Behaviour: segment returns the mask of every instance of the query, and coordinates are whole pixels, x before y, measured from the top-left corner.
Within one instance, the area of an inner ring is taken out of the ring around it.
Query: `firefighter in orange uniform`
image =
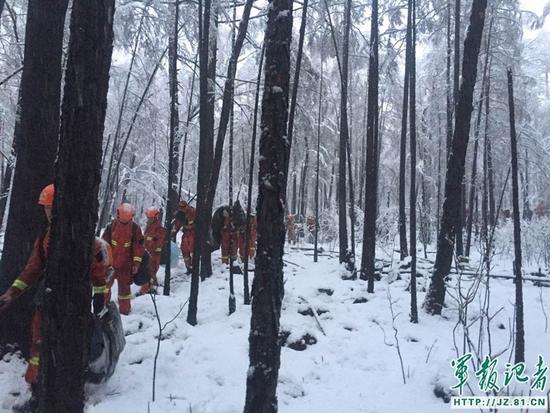
[[[239,240],[240,230],[236,225],[232,225],[230,208],[228,207],[223,211],[224,223],[222,230],[221,256],[223,264],[229,264],[229,260],[231,255],[232,260],[236,260],[237,256],[237,252],[239,245]]]
[[[165,240],[166,234],[166,230],[162,226],[159,220],[159,208],[151,207],[144,212],[147,218],[147,224],[144,235],[145,239],[145,244],[144,242],[145,250],[150,254],[151,276],[151,282],[142,286],[140,290],[140,294],[146,294],[151,290],[151,286],[154,289],[157,285],[157,279],[156,275],[160,266],[161,254]]]
[[[8,306],[27,289],[43,280],[42,276],[45,269],[48,252],[48,245],[50,234],[50,227],[55,189],[53,183],[44,188],[40,195],[38,203],[43,206],[48,222],[48,226],[35,242],[32,253],[24,269],[5,294],[0,296],[0,312]],[[93,303],[94,313],[98,314],[103,310],[105,298],[104,297],[108,290],[106,284],[111,263],[110,246],[101,239],[96,238],[90,271],[91,289],[93,286]],[[29,359],[25,379],[30,385],[34,385],[38,382],[39,363],[41,340],[41,303],[38,303],[34,313],[31,327],[32,339]],[[44,292],[44,284],[40,282],[37,296]]]
[[[108,285],[109,289],[113,286],[114,279],[118,279],[118,301],[120,313],[127,315],[131,312],[131,301],[132,295],[130,287],[133,281],[133,276],[137,273],[144,254],[144,240],[141,229],[133,220],[135,214],[135,210],[133,206],[127,203],[124,203],[119,206],[117,213],[117,217],[112,223],[108,225],[103,234],[102,238],[111,245],[113,256],[114,277],[110,281]],[[108,303],[110,299],[110,290],[106,298]]]
[[[296,242],[296,215],[294,214],[289,214],[287,217],[287,239],[289,243],[295,244]]]
[[[249,258],[254,258],[256,253],[256,247],[257,225],[256,216],[252,214],[250,216],[249,245],[248,254]],[[239,255],[242,262],[246,254],[245,250],[245,246],[246,222],[241,228],[239,232],[238,242],[239,246]]]
[[[175,216],[175,221],[173,225],[172,235],[175,239],[175,236],[180,229],[183,229],[183,235],[181,241],[181,249],[188,275],[192,273],[192,258],[194,249],[195,233],[195,220],[196,210],[185,201],[181,201],[178,206],[178,210]]]

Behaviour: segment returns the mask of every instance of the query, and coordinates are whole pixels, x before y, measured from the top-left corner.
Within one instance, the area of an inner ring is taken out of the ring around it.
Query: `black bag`
[[[115,370],[119,357],[125,346],[125,338],[121,318],[117,306],[113,301],[106,305],[103,317],[93,316],[93,329],[91,338],[89,358],[87,373],[87,380],[94,383],[98,383],[111,377]]]
[[[142,286],[148,283],[151,279],[152,273],[150,265],[151,264],[150,255],[147,251],[145,251],[137,273],[134,276],[134,284],[138,286]]]

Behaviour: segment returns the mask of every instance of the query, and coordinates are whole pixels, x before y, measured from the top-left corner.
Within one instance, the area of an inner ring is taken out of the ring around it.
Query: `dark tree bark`
[[[469,200],[468,204],[469,212],[467,223],[467,239],[465,249],[465,256],[469,256],[470,254],[473,220],[475,208],[474,207],[474,201],[477,190],[476,182],[477,176],[477,164],[481,118],[483,110],[484,94],[486,90],[487,72],[489,63],[490,47],[493,20],[491,19],[488,31],[486,47],[486,51],[481,89],[478,107],[478,111],[475,129],[474,132],[474,148],[470,186]]]
[[[169,40],[169,82],[170,104],[170,124],[169,147],[167,194],[165,222],[165,227],[169,235],[172,231],[172,218],[178,202],[178,193],[176,189],[179,158],[179,114],[178,91],[177,66],[178,58],[178,33],[179,11],[179,4],[177,0],[174,4],[174,21],[173,32]],[[170,295],[171,279],[171,258],[170,237],[166,237],[167,239],[165,270],[165,275],[163,291],[163,295]]]
[[[51,237],[46,273],[46,294],[43,318],[43,342],[41,362],[41,383],[40,412],[82,412],[84,407],[84,372],[87,362],[90,332],[88,328],[90,317],[90,278],[91,254],[97,217],[102,147],[112,49],[114,0],[74,0],[71,15],[71,29],[62,112],[59,154],[56,166],[56,199],[54,203]]]
[[[0,293],[4,293],[24,267],[39,232],[44,225],[44,214],[37,202],[39,194],[43,187],[52,182],[54,175],[54,162],[56,157],[58,141],[61,85],[61,62],[64,24],[68,0],[56,0],[48,2],[37,0],[30,0],[28,6],[25,41],[24,67],[21,78],[18,112],[14,133],[14,145],[17,156],[14,172],[2,257],[0,264]],[[19,343],[23,350],[27,351],[30,319],[33,309],[32,298],[30,294],[19,300],[0,321],[0,343]]]
[[[320,79],[319,86],[319,100],[317,122],[317,140],[316,163],[315,197],[315,223],[314,246],[314,262],[318,262],[318,240],[320,224],[319,223],[319,185],[320,163],[320,152],[321,130],[322,109],[323,99],[323,67],[324,62],[323,47],[321,53]]]
[[[363,201],[364,193],[365,179],[366,173],[365,169],[366,161],[366,140],[364,137],[361,141],[361,150],[360,169],[359,186],[359,196],[358,205],[361,206],[365,203]],[[368,97],[368,88],[365,94],[364,103],[363,115],[362,122],[362,135],[366,138],[367,119]]]
[[[219,0],[214,0],[211,7],[208,54],[208,63],[207,67],[208,79],[208,99],[207,97],[208,104],[207,115],[209,128],[208,129],[210,136],[206,143],[205,152],[208,159],[213,160],[214,156],[215,116],[216,88],[217,58],[218,30]],[[201,258],[200,275],[202,280],[212,275],[211,249],[207,243],[208,239],[204,236],[201,252]],[[212,161],[206,165],[207,169],[205,172],[210,177],[212,173]],[[206,216],[212,216],[212,205],[209,210],[205,212]]]
[[[400,259],[402,260],[408,255],[406,223],[406,199],[405,195],[406,181],[406,153],[408,105],[409,97],[409,80],[410,63],[411,59],[410,55],[411,45],[411,28],[410,13],[408,13],[407,22],[406,45],[405,72],[401,128],[400,151],[399,176],[399,220],[398,225],[399,229],[400,249]]]
[[[285,237],[284,208],[286,201],[287,174],[285,168],[288,162],[290,147],[286,139],[287,129],[290,62],[289,46],[291,42],[292,28],[292,0],[271,0],[269,4],[265,40],[265,76],[262,106],[260,150],[259,191],[257,208],[258,234],[258,252],[256,260],[256,271],[253,283],[253,293],[251,326],[249,338],[249,353],[250,365],[247,376],[246,399],[244,413],[277,413],[277,403],[276,390],[280,363],[279,324],[282,300],[284,295],[283,272],[283,258]]]
[[[461,0],[455,0],[455,25],[454,48],[454,66],[453,89],[453,99],[455,111],[456,111],[458,100],[460,73],[460,59],[461,15]],[[460,204],[458,220],[455,237],[456,237],[456,252],[459,257],[464,254],[463,237],[464,212],[465,184],[463,180],[460,200]]]
[[[513,207],[514,237],[514,248],[515,258],[514,262],[515,288],[515,363],[525,362],[524,320],[523,288],[522,268],[521,229],[519,203],[518,169],[517,148],[517,140],[515,122],[513,83],[512,68],[507,69],[509,104],[509,111],[511,142],[511,148]]]
[[[416,0],[409,0],[409,15],[411,43],[410,46],[410,68],[409,72],[410,94],[410,178],[410,227],[409,231],[410,239],[411,271],[410,291],[411,295],[411,308],[410,321],[413,323],[418,323],[417,295],[416,288],[416,262],[417,258],[416,243]]]
[[[339,259],[340,263],[347,262],[348,258],[347,212],[346,199],[346,164],[347,142],[349,138],[347,109],[348,99],[348,73],[349,51],[349,38],[351,23],[351,0],[347,0],[346,5],[344,21],[344,29],[342,51],[342,61],[340,69],[341,85],[340,114],[339,160],[338,179],[338,200],[339,232]]]
[[[482,217],[481,238],[482,238],[484,247],[483,258],[487,272],[489,270],[490,256],[488,230],[491,220],[489,216],[489,198],[488,194],[489,182],[488,159],[488,148],[489,138],[488,134],[489,128],[490,102],[490,80],[491,66],[489,62],[487,81],[486,82],[484,95],[485,105],[485,121],[484,140],[483,163],[483,182],[482,203],[481,207],[482,213]]]
[[[195,229],[195,241],[192,262],[192,272],[187,322],[192,325],[197,325],[197,313],[200,272],[201,253],[205,244],[205,233],[208,229],[210,218],[206,201],[208,192],[210,164],[212,160],[208,151],[212,144],[210,130],[208,98],[208,71],[210,18],[211,0],[205,0],[203,9],[203,1],[199,0],[198,4],[199,24],[199,91],[200,101],[199,122],[200,132],[197,186]]]
[[[293,174],[292,192],[292,196],[291,213],[296,215],[297,211],[297,175],[295,171]]]
[[[471,9],[470,23],[464,44],[464,58],[462,68],[462,82],[456,107],[455,126],[451,152],[448,159],[442,220],[438,237],[436,258],[430,286],[426,298],[426,310],[432,314],[441,314],[445,296],[445,278],[449,273],[451,267],[454,247],[453,243],[459,223],[459,218],[461,203],[462,182],[464,178],[465,160],[469,136],[473,97],[473,93],[476,80],[478,59],[485,19],[487,0],[474,0]]]
[[[251,147],[249,170],[248,183],[247,205],[246,214],[245,241],[245,252],[249,252],[250,239],[250,235],[252,204],[252,197],[253,175],[254,170],[256,147],[257,125],[260,89],[261,85],[261,79],[264,55],[264,46],[262,46],[260,57],[256,87],[254,107],[254,112]],[[249,281],[248,277],[249,265],[249,254],[245,253],[243,265],[244,267],[244,304],[249,306],[250,302]]]
[[[451,57],[452,53],[451,42],[451,0],[447,0],[447,45],[446,68],[446,138],[447,136],[446,145],[447,152],[446,159],[448,159],[451,150],[453,131],[453,99],[451,89]]]
[[[498,219],[498,212],[496,209],[495,196],[494,173],[493,164],[492,147],[491,139],[487,132],[487,139],[486,146],[487,152],[487,162],[488,184],[488,190],[489,212],[489,223],[492,227]],[[489,119],[489,100],[487,97],[487,119]]]
[[[303,48],[305,37],[305,32],[307,20],[308,0],[304,0],[303,5],[301,20],[298,43],[298,48],[296,56],[295,70],[292,85],[289,116],[288,123],[288,136],[289,144],[292,145],[294,126],[294,121],[297,104],[297,96],[299,85],[303,52]],[[287,175],[288,173],[288,164],[287,166]],[[294,209],[293,212],[297,212]]]
[[[531,220],[532,216],[533,216],[533,212],[530,206],[529,195],[529,161],[528,150],[529,149],[525,148],[525,168],[523,188],[523,209],[522,218],[525,220]]]
[[[376,225],[377,192],[376,181],[377,176],[376,165],[377,167],[376,156],[377,151],[376,142],[376,134],[378,114],[378,99],[379,65],[378,46],[379,42],[378,17],[378,0],[373,0],[372,4],[371,27],[369,68],[368,91],[367,139],[365,203],[364,220],[363,246],[361,268],[361,279],[368,280],[367,292],[374,293],[375,261]]]
[[[230,214],[230,228],[229,251],[229,316],[236,311],[236,302],[234,290],[234,273],[233,266],[234,258],[232,253],[233,249],[232,245],[235,241],[233,236],[235,227],[234,225],[233,206],[233,162],[234,122],[234,94],[232,89],[230,110],[229,131],[229,145],[228,149],[229,153],[228,166],[228,179],[229,183],[228,187]],[[232,39],[231,41],[233,49],[235,44],[235,31],[233,26],[232,29]],[[236,3],[233,6],[233,20],[236,21]],[[248,251],[245,249],[245,255],[248,255]]]
[[[305,155],[304,157],[300,183],[300,195],[299,212],[299,216],[303,218],[305,223],[307,216],[307,210],[308,188],[309,160],[309,141],[306,132],[304,135],[304,143]]]
[[[355,198],[354,181],[352,172],[351,139],[351,132],[346,144],[347,163],[348,169],[348,175],[349,199],[350,209],[349,207],[350,223],[350,233],[351,249],[350,254],[351,254],[348,258],[348,270],[350,270],[352,274],[352,278],[355,279],[356,277],[355,258],[356,253],[355,242]],[[350,117],[352,117],[351,110],[350,106]]]

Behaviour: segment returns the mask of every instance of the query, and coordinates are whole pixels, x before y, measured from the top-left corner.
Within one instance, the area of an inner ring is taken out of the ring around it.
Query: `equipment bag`
[[[150,265],[151,265],[150,254],[145,250],[138,272],[134,276],[134,284],[138,286],[142,286],[148,283],[151,279],[152,273]]]
[[[114,302],[109,302],[105,307],[103,315],[97,316],[93,315],[93,329],[90,347],[90,352],[87,375],[88,382],[98,383],[109,378],[113,375],[121,353],[125,346],[125,338],[121,318],[117,307]]]

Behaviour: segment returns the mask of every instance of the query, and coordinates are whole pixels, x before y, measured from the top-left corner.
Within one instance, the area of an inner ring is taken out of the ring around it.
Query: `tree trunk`
[[[524,322],[524,310],[522,286],[522,261],[521,238],[521,226],[520,221],[519,198],[518,172],[517,143],[515,123],[513,84],[513,78],[511,66],[507,70],[509,102],[510,134],[511,134],[511,154],[513,201],[514,242],[514,248],[515,258],[514,262],[515,288],[515,364],[525,362]]]
[[[25,42],[24,66],[21,78],[18,114],[14,132],[14,145],[17,156],[14,172],[2,257],[0,264],[0,293],[5,292],[23,268],[32,249],[38,233],[44,225],[44,214],[37,202],[39,194],[43,187],[52,182],[54,175],[54,163],[57,153],[59,126],[61,79],[62,70],[61,63],[64,23],[68,0],[54,0],[47,2],[36,0],[30,0],[28,5]],[[0,320],[0,343],[19,343],[25,353],[29,342],[29,326],[33,308],[31,293],[22,299]]]
[[[323,66],[324,62],[323,47],[321,51],[320,80],[319,85],[319,99],[317,123],[317,140],[316,163],[315,197],[315,223],[314,246],[314,262],[318,262],[318,240],[320,224],[319,226],[319,185],[320,163],[320,152],[321,130],[322,109],[323,99]]]
[[[363,246],[361,268],[361,279],[368,280],[367,292],[374,293],[375,261],[376,225],[377,190],[376,185],[377,170],[376,172],[376,154],[377,150],[376,143],[376,130],[378,127],[378,101],[379,65],[378,46],[379,42],[378,17],[378,0],[373,0],[372,4],[371,27],[370,49],[368,89],[367,137],[365,202],[364,221]]]
[[[204,247],[205,241],[204,234],[209,225],[209,215],[206,201],[208,189],[210,164],[212,160],[208,151],[212,144],[211,140],[208,99],[208,79],[209,33],[211,0],[204,0],[204,11],[202,0],[198,1],[199,26],[199,91],[200,101],[199,124],[200,129],[199,152],[197,180],[197,189],[194,248],[192,260],[192,272],[187,322],[192,325],[197,325],[197,312],[200,272],[201,253]]]
[[[304,0],[303,5],[299,35],[298,44],[298,48],[296,56],[295,72],[292,84],[292,88],[290,104],[290,108],[288,122],[288,136],[289,144],[292,145],[294,128],[294,121],[297,104],[297,95],[301,70],[301,66],[303,53],[303,48],[305,37],[305,33],[307,18],[308,0]],[[288,174],[288,164],[287,166],[287,176]],[[307,140],[306,145],[307,147]]]
[[[360,177],[358,183],[360,193],[359,194],[359,205],[361,206],[364,204],[363,199],[364,195],[365,177],[366,173],[365,169],[366,161],[366,132],[368,100],[368,88],[366,94],[365,92],[364,105],[362,124],[362,135],[365,137],[361,141],[361,149],[360,170]]]
[[[208,129],[210,136],[206,143],[205,153],[208,159],[213,160],[214,156],[214,148],[213,144],[214,140],[216,88],[218,29],[219,0],[215,0],[211,6],[212,11],[210,15],[208,57],[208,115]],[[200,275],[202,280],[212,275],[211,249],[208,244],[208,239],[204,236],[201,252],[201,258]],[[212,161],[206,165],[207,169],[205,172],[210,177],[212,173]],[[209,218],[212,214],[213,202],[205,214]]]
[[[474,148],[470,186],[469,202],[468,203],[469,213],[467,223],[467,240],[465,248],[465,256],[469,256],[471,247],[472,229],[474,213],[474,200],[477,188],[476,184],[477,174],[477,163],[479,143],[479,139],[481,120],[481,116],[483,111],[484,95],[486,89],[487,77],[487,73],[489,64],[490,46],[493,20],[491,19],[488,31],[486,47],[486,51],[481,89],[478,107],[478,112],[474,134]]]
[[[477,72],[477,65],[483,30],[487,0],[474,0],[471,9],[470,23],[464,44],[464,57],[462,69],[462,82],[456,107],[455,126],[451,152],[448,161],[446,178],[442,220],[438,238],[436,259],[429,289],[426,298],[426,310],[432,314],[441,314],[445,295],[445,277],[449,274],[452,262],[454,245],[453,244],[459,224],[459,216],[461,205],[462,182],[464,178],[465,159],[469,136],[473,96]]]
[[[309,167],[309,144],[307,136],[307,133],[304,134],[304,139],[305,153],[303,166],[300,183],[300,199],[299,216],[305,220],[307,216],[308,180],[307,178],[309,173],[308,171]]]
[[[280,361],[279,324],[282,300],[284,295],[283,272],[283,259],[285,235],[284,214],[287,174],[285,168],[288,163],[290,148],[286,136],[287,127],[290,60],[289,45],[291,44],[292,24],[292,0],[270,0],[265,38],[265,77],[261,124],[259,190],[257,209],[258,231],[258,250],[253,290],[251,326],[249,338],[249,353],[250,365],[247,376],[246,399],[244,413],[268,413],[277,411],[277,402],[276,391]]]
[[[264,47],[263,45],[260,54],[260,58],[256,88],[254,106],[254,112],[251,147],[249,170],[248,183],[247,205],[246,214],[245,243],[245,253],[243,267],[244,265],[244,304],[249,306],[250,302],[249,281],[248,277],[249,259],[250,232],[251,222],[250,223],[252,208],[252,198],[253,176],[255,160],[257,129],[257,124],[261,78],[264,55]]]
[[[82,412],[84,407],[85,368],[87,363],[90,332],[88,327],[90,320],[90,270],[95,227],[97,219],[102,147],[112,49],[114,0],[74,0],[71,15],[71,29],[62,112],[59,152],[56,168],[56,199],[54,203],[52,227],[46,273],[47,294],[45,298],[43,318],[43,342],[41,362],[41,383],[40,412]]]
[[[230,110],[229,131],[229,142],[228,177],[228,187],[230,216],[230,225],[229,232],[230,234],[229,245],[229,308],[228,312],[230,316],[236,309],[236,302],[234,290],[234,274],[233,265],[234,259],[232,251],[233,251],[233,243],[235,240],[233,236],[235,228],[233,210],[233,157],[234,153],[233,149],[234,137],[234,94],[232,89]],[[232,36],[231,44],[233,49],[235,44],[235,31],[233,26],[231,30]],[[236,21],[236,3],[233,6],[233,20]],[[249,252],[245,252],[246,255]]]
[[[452,123],[453,119],[453,99],[451,89],[451,57],[452,53],[451,42],[451,0],[447,0],[447,45],[446,68],[446,138],[447,136],[446,145],[447,152],[446,159],[448,160],[450,153],[452,143],[453,129]]]
[[[399,220],[398,225],[399,229],[400,249],[400,259],[402,260],[408,255],[406,223],[406,200],[405,196],[406,180],[406,155],[407,119],[408,112],[410,69],[410,62],[411,58],[410,54],[411,46],[411,29],[410,14],[408,14],[406,38],[406,47],[405,68],[404,87],[402,113],[401,126],[400,155],[399,172]]]
[[[531,220],[533,213],[530,207],[529,194],[529,163],[528,150],[529,149],[525,148],[525,173],[523,189],[523,211],[522,216],[524,220]]]
[[[340,69],[341,85],[340,114],[339,160],[338,181],[338,200],[339,232],[339,262],[343,263],[348,261],[348,246],[347,223],[346,188],[346,161],[347,143],[349,136],[347,111],[348,97],[348,73],[349,51],[349,37],[351,25],[351,0],[347,0],[345,8],[344,29],[342,51],[342,64]]]
[[[295,171],[293,174],[292,193],[292,197],[291,214],[296,214],[297,212],[297,174]]]
[[[356,252],[355,251],[355,201],[354,197],[355,195],[352,170],[351,142],[351,132],[349,138],[346,144],[346,149],[348,168],[348,180],[350,204],[349,212],[350,218],[350,228],[351,254],[348,260],[348,268],[352,273],[352,277],[356,279],[355,256]]]
[[[178,91],[177,66],[178,58],[178,34],[179,12],[179,4],[176,0],[174,4],[174,23],[172,36],[169,40],[169,81],[170,103],[170,124],[169,147],[167,194],[165,221],[165,227],[168,234],[172,233],[172,218],[178,202],[178,192],[176,191],[179,157],[179,149],[180,139],[178,138],[179,132],[179,114]],[[171,258],[170,237],[167,237],[166,251],[167,259],[165,265],[165,275],[163,291],[163,295],[170,295],[171,279]]]
[[[410,68],[409,72],[410,94],[410,175],[410,230],[410,244],[411,266],[411,279],[410,283],[411,303],[411,308],[410,321],[413,323],[418,323],[417,295],[416,288],[416,261],[417,257],[416,244],[416,0],[409,0],[409,17],[411,42],[410,45]]]
[[[459,88],[460,74],[459,70],[460,54],[460,42],[461,32],[460,28],[461,22],[461,0],[455,0],[455,25],[454,48],[454,66],[453,89],[453,99],[455,111],[457,107]],[[456,239],[456,253],[459,257],[464,254],[463,239],[464,206],[465,184],[463,180],[460,198],[460,207],[458,211],[458,218],[455,237]]]

